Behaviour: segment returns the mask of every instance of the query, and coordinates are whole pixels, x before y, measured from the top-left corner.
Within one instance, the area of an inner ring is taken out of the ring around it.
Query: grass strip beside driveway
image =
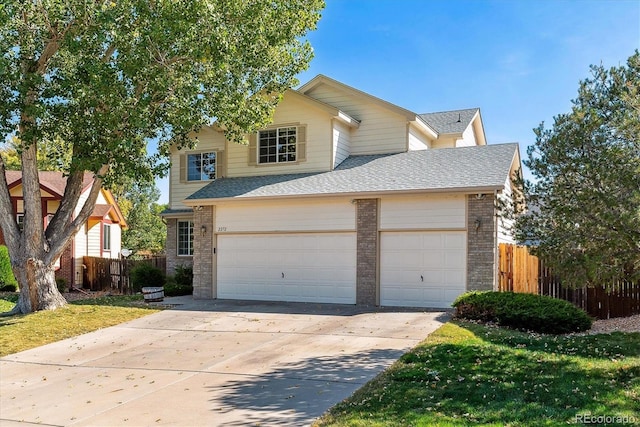
[[[144,304],[142,296],[117,296],[75,301],[62,308],[51,311],[41,311],[27,315],[22,315],[7,317],[0,317],[0,357],[26,350],[57,341],[118,324],[144,316],[159,310],[136,306]],[[0,298],[0,311],[7,312],[14,306],[15,301]]]
[[[607,416],[640,423],[640,333],[624,333],[556,336],[533,334],[463,322],[451,322],[441,327],[382,374],[367,384],[348,399],[337,405],[318,422],[318,426],[371,426],[546,425],[573,424],[582,417]]]

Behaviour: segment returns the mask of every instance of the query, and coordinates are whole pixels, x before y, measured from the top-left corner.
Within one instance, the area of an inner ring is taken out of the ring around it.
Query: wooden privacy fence
[[[538,294],[539,268],[539,262],[538,257],[529,254],[528,247],[506,244],[499,244],[499,264],[500,268],[499,279],[499,291],[508,291],[522,293]]]
[[[138,260],[123,259],[114,259],[84,256],[83,259],[83,286],[93,291],[109,291],[124,294],[128,294],[132,293],[129,277],[129,272],[138,265],[144,263],[149,264],[159,269],[164,272],[166,271],[166,257],[161,256]]]
[[[527,247],[505,244],[500,244],[499,249],[500,258],[499,263],[500,267],[498,289],[502,291],[507,291],[545,295],[568,301],[581,308],[594,317],[601,319],[620,317],[625,317],[640,313],[640,283],[622,282],[615,283],[608,287],[601,286],[593,287],[573,288],[563,287],[561,278],[556,275],[535,256],[529,254]]]

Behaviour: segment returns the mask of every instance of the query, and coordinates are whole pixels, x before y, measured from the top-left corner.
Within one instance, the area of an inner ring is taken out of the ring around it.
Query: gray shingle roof
[[[518,144],[507,144],[415,151],[396,154],[350,156],[334,171],[314,173],[228,178],[223,178],[212,182],[188,197],[187,201],[208,199],[273,197],[410,191],[457,191],[479,189],[499,189],[505,184],[514,156],[518,149]]]
[[[475,115],[479,110],[479,108],[471,108],[473,109],[468,109],[431,113],[420,114],[419,116],[424,120],[435,130],[439,133],[462,133],[468,126]]]

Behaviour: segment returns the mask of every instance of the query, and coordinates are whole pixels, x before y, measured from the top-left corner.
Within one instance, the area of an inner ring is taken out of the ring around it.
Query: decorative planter
[[[142,291],[145,302],[158,302],[163,301],[164,297],[164,287],[142,287]]]

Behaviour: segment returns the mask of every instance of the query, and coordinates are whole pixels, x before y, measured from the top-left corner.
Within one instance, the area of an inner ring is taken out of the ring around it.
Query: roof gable
[[[61,197],[64,195],[64,191],[66,187],[67,178],[62,172],[54,171],[40,171],[38,172],[40,183],[40,188],[53,195]],[[5,171],[6,178],[8,187],[11,189],[22,184],[22,171]],[[87,190],[93,182],[94,174],[90,172],[85,172],[83,177],[82,190],[83,192]]]
[[[412,121],[416,118],[417,114],[411,111],[376,97],[360,90],[352,87],[321,74],[320,74],[299,88],[298,91],[311,97],[310,93],[316,88],[322,85],[328,85],[340,91],[375,104],[401,115]]]

